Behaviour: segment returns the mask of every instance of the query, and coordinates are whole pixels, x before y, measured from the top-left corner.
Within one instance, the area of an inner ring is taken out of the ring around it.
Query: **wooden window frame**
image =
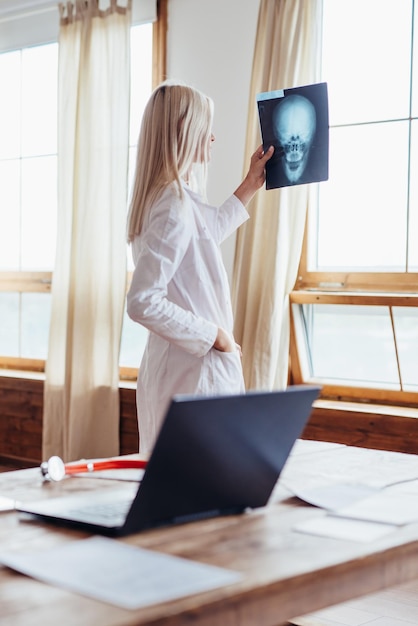
[[[290,376],[293,383],[298,384],[309,383],[322,385],[321,398],[337,401],[372,402],[384,405],[392,405],[414,407],[418,407],[418,392],[388,389],[383,386],[370,387],[353,384],[333,384],[329,380],[309,376],[305,358],[306,350],[305,343],[299,317],[293,306],[302,304],[383,306],[391,309],[395,307],[411,307],[418,308],[418,293],[412,293],[405,287],[410,285],[409,276],[402,285],[405,289],[397,293],[382,292],[381,290],[362,292],[349,290],[345,291],[337,290],[322,290],[316,287],[301,289],[296,289],[290,294],[291,312],[290,369]],[[328,274],[320,277],[334,278],[335,275]]]
[[[354,384],[336,385],[325,379],[319,379],[306,376],[307,367],[304,363],[306,351],[299,326],[293,310],[293,305],[312,304],[330,304],[388,306],[409,306],[418,307],[418,273],[401,272],[397,273],[371,272],[323,272],[310,270],[308,263],[308,253],[309,212],[306,219],[304,238],[296,283],[290,296],[291,310],[290,357],[289,376],[294,384],[313,383],[322,385],[321,397],[333,401],[371,402],[383,405],[418,406],[418,393],[383,389],[376,387],[371,388]]]

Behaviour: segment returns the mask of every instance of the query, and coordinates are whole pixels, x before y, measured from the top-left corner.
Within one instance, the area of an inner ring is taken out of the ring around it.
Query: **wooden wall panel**
[[[0,457],[20,461],[22,465],[40,461],[42,444],[42,416],[43,394],[43,383],[37,380],[23,379],[11,377],[0,377]]]
[[[319,403],[314,410],[302,436],[307,439],[336,442],[354,446],[418,454],[418,410],[404,407],[364,406],[353,403]]]
[[[10,464],[21,467],[37,465],[42,461],[42,421],[43,399],[43,380],[28,379],[4,376],[0,378],[0,462],[5,465]],[[126,454],[138,452],[138,433],[135,398],[135,389],[120,389],[121,411],[120,436],[120,454]]]
[[[136,407],[136,393],[134,389],[120,387],[120,413],[121,417],[120,428],[120,448],[121,454],[129,454],[138,452],[139,446],[138,427]]]

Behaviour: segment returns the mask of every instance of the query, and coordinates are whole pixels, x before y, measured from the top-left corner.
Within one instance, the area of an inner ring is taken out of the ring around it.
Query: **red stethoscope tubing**
[[[79,473],[115,469],[145,469],[147,465],[147,461],[143,460],[132,460],[124,459],[126,460],[119,459],[121,460],[110,460],[72,464],[65,464],[65,474],[70,475]]]
[[[147,465],[147,460],[129,459],[112,459],[93,461],[86,461],[74,463],[69,463],[65,464],[61,458],[57,456],[52,456],[49,461],[41,463],[41,471],[42,475],[45,480],[60,481],[66,476],[83,473],[89,473],[102,470],[121,469],[145,469]]]

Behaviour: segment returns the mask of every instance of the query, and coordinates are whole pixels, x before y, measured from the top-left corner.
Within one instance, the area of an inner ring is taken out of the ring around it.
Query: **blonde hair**
[[[209,159],[209,149],[212,130],[213,110],[212,100],[199,91],[189,86],[171,81],[166,81],[154,90],[145,108],[139,136],[135,176],[128,216],[127,238],[130,243],[141,231],[146,213],[167,185],[175,182],[180,198],[183,193],[181,178],[191,175],[196,166],[205,169]]]

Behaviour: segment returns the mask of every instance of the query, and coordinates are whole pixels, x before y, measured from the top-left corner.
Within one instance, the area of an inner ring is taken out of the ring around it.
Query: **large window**
[[[51,301],[50,290],[55,254],[57,195],[57,83],[58,43],[21,48],[0,54],[0,80],[3,87],[0,102],[0,243],[0,367],[43,370],[47,352]],[[153,86],[153,25],[149,23],[131,27],[131,95],[130,170],[134,167],[136,145],[143,109]],[[124,322],[120,362],[124,373],[132,373],[128,368],[138,368],[146,337],[145,329],[125,318]],[[128,270],[133,269],[128,249]]]
[[[328,83],[330,121],[330,173],[328,181],[317,185],[309,211],[303,256],[298,279],[292,298],[292,309],[295,332],[292,345],[292,370],[295,381],[320,381],[324,386],[324,395],[375,399],[380,401],[418,403],[418,369],[416,356],[418,344],[418,105],[418,4],[411,0],[324,0],[322,63],[322,79]]]

